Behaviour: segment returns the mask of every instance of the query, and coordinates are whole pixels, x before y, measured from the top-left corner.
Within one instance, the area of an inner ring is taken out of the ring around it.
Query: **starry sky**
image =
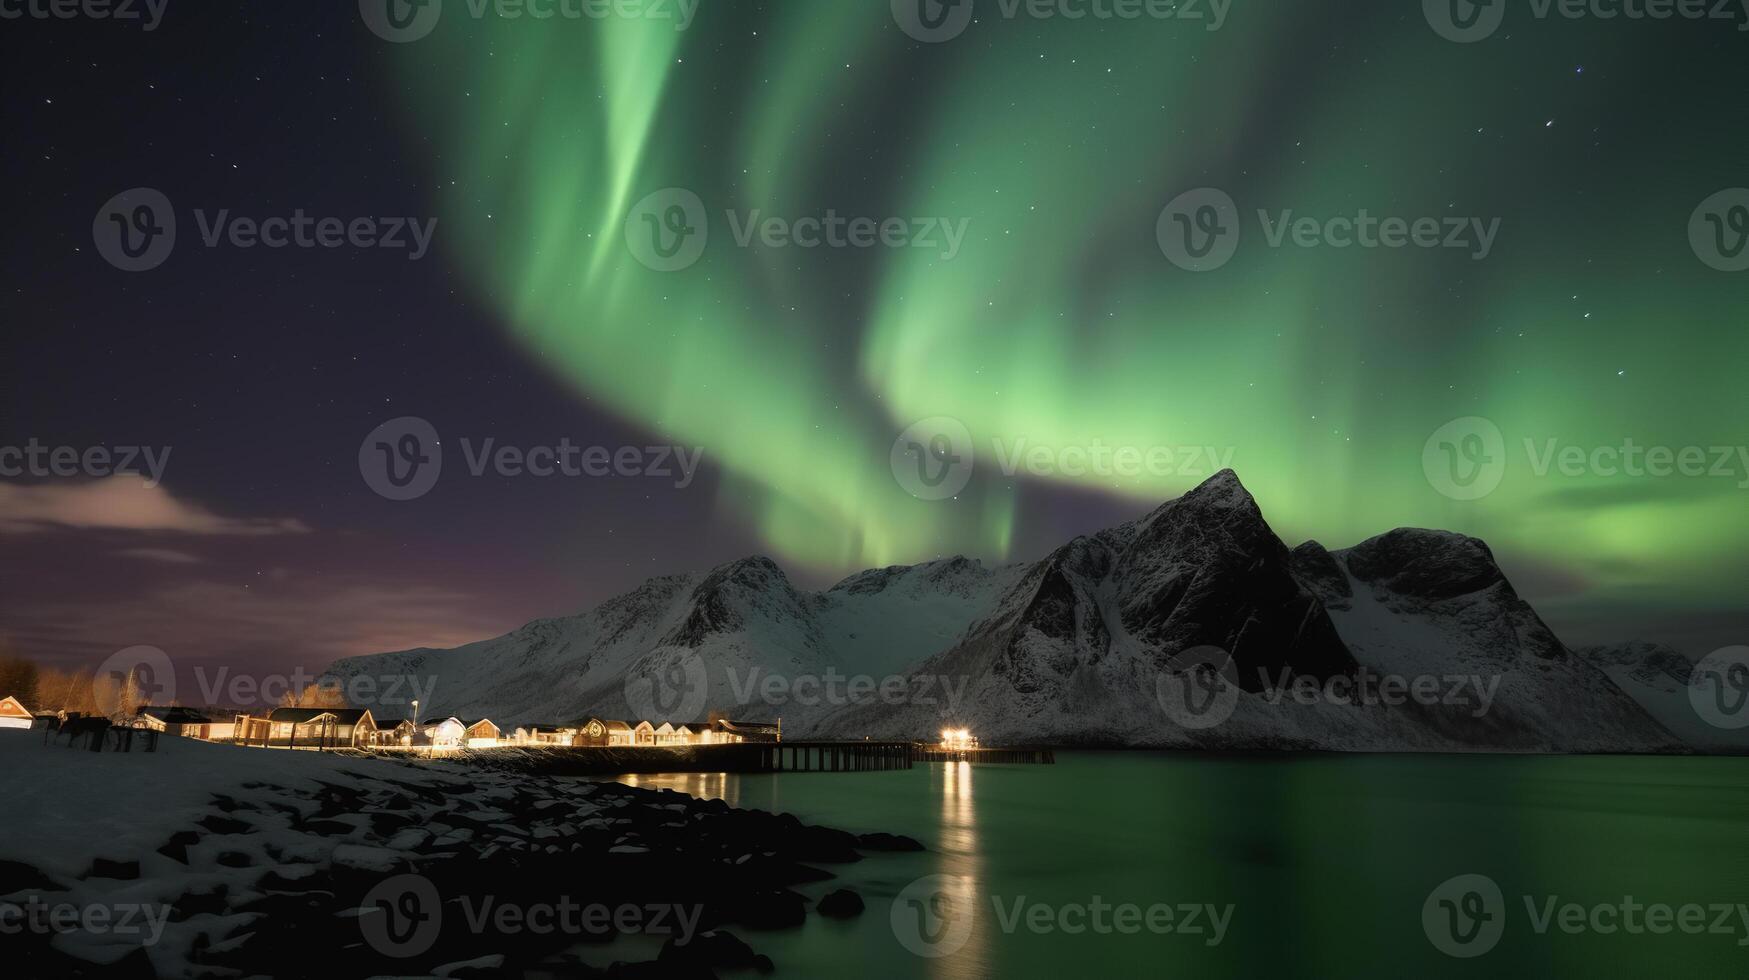
[[[318,668],[336,656],[471,640],[591,605],[651,577],[769,553],[809,587],[861,568],[965,553],[992,562],[1038,558],[1065,539],[1138,516],[1230,461],[1284,539],[1342,547],[1400,525],[1447,528],[1485,538],[1519,588],[1571,644],[1647,638],[1700,654],[1744,639],[1749,571],[1749,399],[1749,272],[1721,270],[1745,212],[1720,205],[1716,261],[1690,233],[1706,200],[1749,184],[1749,35],[1739,22],[1540,18],[1514,6],[1490,38],[1455,44],[1416,2],[1245,3],[1183,5],[1171,19],[1035,18],[980,0],[956,37],[919,41],[887,3],[703,2],[683,31],[672,18],[476,18],[457,0],[416,40],[386,41],[353,4],[171,3],[155,28],[98,20],[0,22],[8,225],[0,271],[0,446],[171,447],[161,484],[26,474],[0,477],[0,644],[53,663],[87,663],[135,643],[162,647],[181,663]],[[461,439],[515,446],[694,447],[705,453],[695,480],[468,475]],[[205,247],[200,224],[218,212],[257,219],[308,215],[436,220],[430,249]],[[174,202],[179,238],[168,261],[144,273],[115,269],[95,246],[94,218],[117,193],[144,186]],[[429,421],[446,452],[442,478],[417,500],[386,500],[361,476],[360,442],[379,425],[409,415]],[[1493,229],[1483,248],[1332,248],[1330,237],[1270,242],[1274,223],[1360,215]],[[959,422],[978,456],[966,486],[946,500],[918,499],[895,474],[894,439],[916,421]],[[736,236],[738,223],[828,215],[903,220],[916,235],[898,246],[799,248]],[[1184,268],[1167,253],[1168,203],[1205,187],[1225,195],[1238,246],[1218,268]],[[1002,471],[999,456],[1017,446],[1167,449],[1172,472]],[[1631,443],[1701,451],[1713,476],[1538,467],[1547,454]],[[646,209],[665,222],[672,188],[701,203],[709,232],[683,269],[655,268],[634,242]],[[1442,452],[1498,461],[1497,486],[1477,498],[1440,476]]]

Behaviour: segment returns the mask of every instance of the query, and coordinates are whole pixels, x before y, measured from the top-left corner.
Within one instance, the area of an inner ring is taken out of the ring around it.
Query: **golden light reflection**
[[[936,872],[950,877],[957,882],[954,914],[971,916],[971,933],[964,946],[950,956],[926,961],[931,976],[946,980],[968,980],[990,976],[990,902],[984,878],[974,791],[974,767],[967,761],[930,764],[930,769],[939,769],[938,783],[940,802],[940,844]]]

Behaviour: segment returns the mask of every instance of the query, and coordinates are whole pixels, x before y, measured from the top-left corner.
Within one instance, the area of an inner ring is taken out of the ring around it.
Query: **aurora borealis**
[[[897,31],[887,4],[704,4],[688,31],[652,17],[573,21],[451,16],[426,39],[386,50],[414,107],[403,136],[427,147],[452,260],[529,356],[577,391],[663,437],[706,446],[729,474],[718,505],[792,563],[840,571],[955,552],[1007,558],[1026,497],[1062,480],[1148,506],[1207,475],[1006,475],[990,465],[993,441],[1050,446],[1204,447],[1225,451],[1284,537],[1344,545],[1401,524],[1475,533],[1529,575],[1565,582],[1553,602],[1713,608],[1740,600],[1749,469],[1733,455],[1711,476],[1566,475],[1541,463],[1552,447],[1733,447],[1743,441],[1744,279],[1698,262],[1686,235],[1691,212],[1713,192],[1741,185],[1742,109],[1682,96],[1670,60],[1683,44],[1718,50],[1719,60],[1690,59],[1679,74],[1724,91],[1744,81],[1732,25],[1523,19],[1480,45],[1446,42],[1408,5],[1234,5],[1217,31],[1207,21],[1031,18],[985,3],[961,37],[928,45]],[[951,261],[929,248],[743,248],[729,231],[735,215],[821,216],[966,220],[967,239]],[[1495,223],[1492,250],[1270,246],[1269,221],[1366,215]],[[980,456],[977,476],[953,501],[914,500],[887,469],[895,434],[936,415],[964,421]],[[1244,230],[1235,259],[1216,271],[1189,273],[1166,261],[1153,237],[1162,206],[1180,193],[1207,185],[1232,195]],[[695,265],[665,273],[635,261],[623,228],[636,202],[668,187],[696,192],[710,218],[709,239]],[[1422,471],[1423,444],[1450,420],[1490,419],[1503,435],[1507,467],[1497,490],[1479,500],[1451,500]]]
[[[1283,539],[1344,547],[1401,525],[1450,529],[1486,539],[1519,590],[1571,645],[1648,638],[1698,655],[1742,640],[1749,547],[1745,308],[1749,292],[1749,110],[1728,94],[1749,90],[1748,20],[1579,16],[1512,3],[1464,44],[1434,28],[1441,4],[936,0],[625,0],[619,3],[164,5],[155,23],[26,17],[0,26],[20,38],[6,88],[15,246],[7,261],[0,467],[0,647],[80,665],[142,643],[188,661],[321,667],[340,656],[465,642],[588,608],[657,576],[769,553],[801,587],[823,588],[862,568],[964,554],[990,563],[1037,559],[1070,538],[1138,517],[1230,463]],[[680,447],[697,479],[553,478],[469,473],[469,445],[538,458],[539,447]],[[385,500],[360,477],[360,440],[403,416],[423,419],[448,447],[443,478],[416,501]],[[204,228],[256,228],[300,214],[428,228],[430,250],[208,244]],[[161,268],[121,272],[95,246],[104,204],[138,187],[171,201],[182,235]],[[12,476],[7,447],[149,448],[169,459],[153,496],[57,474]],[[950,456],[974,463],[922,492],[914,479]]]

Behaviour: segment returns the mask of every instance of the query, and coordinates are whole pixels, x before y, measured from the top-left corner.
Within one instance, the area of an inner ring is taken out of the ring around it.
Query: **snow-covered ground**
[[[292,819],[250,819],[247,833],[205,833],[186,849],[187,863],[157,852],[177,834],[198,829],[200,821],[215,816],[215,796],[260,805],[269,801],[314,812],[323,785],[367,787],[388,770],[384,763],[320,753],[257,750],[177,738],[161,739],[159,752],[94,752],[43,743],[42,732],[3,730],[0,741],[0,868],[26,880],[0,879],[0,901],[28,909],[28,903],[95,914],[110,920],[97,927],[57,931],[52,948],[74,960],[106,966],[143,953],[161,976],[189,975],[193,967],[188,958],[198,943],[213,943],[248,927],[260,917],[249,913],[171,914],[190,895],[221,895],[234,908],[264,897],[259,882],[271,871],[295,878],[318,864],[379,857],[360,844],[355,854],[292,827]],[[450,777],[396,767],[395,778],[427,786],[466,789],[468,784]],[[129,867],[122,878],[108,877],[99,860]],[[50,879],[43,882],[4,862],[28,865]]]
[[[51,874],[78,876],[88,871],[94,859],[131,860],[154,851],[176,831],[185,829],[210,811],[213,796],[249,797],[245,784],[272,783],[289,789],[318,790],[323,782],[350,781],[382,775],[385,765],[377,760],[347,758],[326,753],[259,750],[181,738],[160,738],[159,752],[94,753],[60,744],[45,747],[41,731],[0,730],[0,796],[6,833],[0,835],[0,859],[25,862]],[[396,772],[397,777],[437,785],[458,785],[455,779],[409,769]]]
[[[484,758],[415,763],[166,740],[158,753],[96,753],[43,744],[40,733],[0,731],[0,950],[6,977],[114,975],[208,978],[391,975],[523,975],[527,970],[578,976],[617,961],[644,963],[659,957],[669,966],[760,966],[756,953],[723,927],[762,929],[801,925],[817,897],[790,890],[789,885],[817,880],[817,865],[858,861],[862,851],[921,849],[914,841],[810,827],[789,816],[731,810],[725,803],[613,783],[543,777],[540,751],[498,750]],[[501,905],[531,918],[510,923],[477,910]],[[545,931],[533,929],[534,915],[559,914]],[[562,914],[588,906],[598,917]]]

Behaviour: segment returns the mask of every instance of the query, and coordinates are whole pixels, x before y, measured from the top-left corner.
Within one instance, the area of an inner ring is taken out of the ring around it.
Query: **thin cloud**
[[[86,483],[48,483],[23,486],[0,484],[0,534],[38,533],[58,528],[85,530],[93,529],[231,536],[258,536],[309,533],[309,527],[296,519],[231,518],[215,514],[196,504],[175,498],[166,488],[148,486],[145,479],[136,475],[117,475]]]
[[[114,553],[119,556],[169,564],[196,564],[203,563],[203,559],[198,556],[178,550],[162,548],[133,548],[120,550]]]
[[[495,617],[471,612],[478,598],[454,589],[421,585],[383,585],[355,580],[338,582],[330,576],[261,577],[260,583],[197,581],[159,588],[131,598],[88,602],[66,600],[38,603],[16,612],[6,632],[17,647],[54,653],[51,659],[96,658],[134,644],[161,646],[176,660],[225,662],[244,667],[265,662],[298,663],[315,672],[340,657],[421,647],[451,647],[505,632],[507,626]]]

